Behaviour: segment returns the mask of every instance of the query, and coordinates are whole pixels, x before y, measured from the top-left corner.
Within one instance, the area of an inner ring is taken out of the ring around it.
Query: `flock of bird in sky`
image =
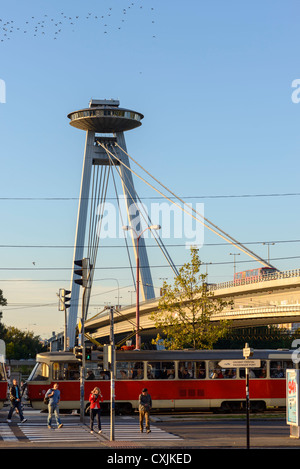
[[[54,40],[58,40],[61,34],[67,27],[74,33],[81,20],[97,23],[102,28],[103,34],[109,34],[112,30],[112,23],[111,18],[115,12],[115,8],[109,7],[106,12],[96,13],[87,12],[87,14],[71,16],[64,12],[60,12],[57,17],[45,14],[41,17],[31,16],[24,20],[24,24],[18,24],[13,19],[7,20],[0,18],[0,41],[3,42],[12,39],[18,35],[29,35],[35,37],[42,37],[49,36]],[[119,16],[117,24],[113,26],[114,30],[121,30],[123,25],[126,21],[126,19],[131,12],[135,8],[145,11],[147,15],[150,13],[149,19],[152,24],[156,23],[152,14],[155,8],[136,4],[132,3],[118,12]],[[156,38],[154,34],[151,37]]]

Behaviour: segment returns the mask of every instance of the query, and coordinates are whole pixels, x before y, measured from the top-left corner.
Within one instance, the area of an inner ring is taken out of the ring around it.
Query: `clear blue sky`
[[[262,242],[276,242],[270,249],[271,262],[283,271],[300,266],[299,249],[299,230],[299,139],[300,105],[292,101],[292,82],[300,77],[299,60],[299,1],[283,1],[163,0],[32,1],[13,0],[1,7],[0,22],[0,83],[6,87],[6,101],[0,104],[0,123],[1,185],[0,286],[10,305],[3,309],[5,324],[29,329],[45,337],[62,330],[64,318],[58,310],[56,294],[61,287],[69,288],[73,252],[71,248],[59,248],[54,246],[73,246],[84,148],[84,133],[71,127],[67,118],[69,112],[88,106],[91,97],[119,99],[122,106],[141,112],[145,115],[142,127],[126,134],[128,152],[159,180],[195,207],[196,202],[203,202],[206,217],[241,242],[252,243],[249,247],[262,257],[267,257],[267,248]],[[116,303],[116,278],[120,283],[120,304],[130,304],[132,281],[129,269],[107,269],[128,264],[121,248],[105,248],[101,254],[94,287],[91,315],[101,310],[104,303]],[[229,281],[233,274],[233,252],[239,252],[228,245],[201,247],[200,257],[208,266],[209,282]],[[182,244],[168,249],[175,264],[180,265],[190,258],[183,239],[163,239],[166,244]],[[153,269],[153,284],[159,287],[166,276],[170,282],[174,274],[166,267]],[[242,253],[237,259],[239,271],[258,265]],[[166,265],[164,258],[152,247],[149,252],[150,264]],[[139,180],[136,186],[141,197],[157,196]],[[220,244],[223,240],[205,230],[204,244]]]

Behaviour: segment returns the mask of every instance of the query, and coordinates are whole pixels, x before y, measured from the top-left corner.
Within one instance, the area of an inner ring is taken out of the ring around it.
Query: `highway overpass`
[[[300,323],[300,269],[274,273],[263,280],[251,279],[243,280],[242,283],[237,284],[232,281],[219,284],[209,285],[209,290],[213,292],[214,296],[228,301],[232,300],[233,304],[222,311],[222,313],[211,317],[211,321],[219,321],[223,319],[230,319],[234,328],[275,324]],[[124,337],[134,331],[136,311],[135,304],[124,308],[114,314],[114,330],[116,339]],[[85,324],[85,331],[92,338],[100,342],[106,341],[109,336],[110,328],[109,310],[87,320]],[[146,335],[156,337],[157,331],[150,317],[153,312],[157,310],[160,297],[140,303],[140,320],[141,336]]]

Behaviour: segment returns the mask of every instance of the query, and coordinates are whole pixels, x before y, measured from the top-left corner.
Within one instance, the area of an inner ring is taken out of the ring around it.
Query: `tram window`
[[[236,369],[232,368],[228,368],[224,369],[222,368],[218,365],[218,361],[210,361],[209,364],[209,375],[210,379],[232,379],[236,378]]]
[[[286,369],[293,368],[293,364],[291,360],[278,360],[276,361],[271,361],[270,364],[270,377],[273,378],[285,378],[286,374]]]
[[[148,379],[174,379],[175,377],[175,363],[173,362],[148,362],[147,367],[147,375]]]
[[[79,365],[75,363],[75,364],[59,362],[54,362],[53,365],[52,379],[57,380],[76,380],[80,378],[79,369]]]
[[[86,368],[86,372],[85,379],[88,380],[98,380],[109,379],[109,372],[105,372],[103,369],[103,365],[101,362],[101,364],[94,362],[89,362],[87,367]]]
[[[196,373],[195,377],[198,379],[205,379],[206,377],[206,371],[205,362],[197,362],[195,363],[196,367]]]
[[[181,379],[192,379],[194,378],[199,379],[203,379],[206,377],[205,362],[197,362],[185,361],[181,361],[178,365],[178,378]]]
[[[76,364],[68,364],[68,366],[66,372],[66,379],[69,380],[78,380],[80,379],[80,375],[79,366],[76,362]]]
[[[144,379],[144,363],[142,362],[117,362],[116,367],[116,375],[117,379]]]
[[[49,376],[49,366],[45,363],[37,363],[32,371],[30,377],[29,375],[28,381],[40,381],[47,380]]]
[[[187,361],[181,361],[180,363],[179,361],[178,375],[179,379],[192,379],[196,376],[195,367],[195,362]]]
[[[266,378],[267,376],[267,368],[266,361],[261,361],[261,367],[259,368],[250,368],[249,371],[249,378]],[[245,369],[243,368],[241,368],[239,372],[240,376],[240,378],[245,378]]]
[[[93,380],[97,379],[95,377],[94,371],[91,369],[87,369],[86,371],[86,375],[85,379],[88,380]]]

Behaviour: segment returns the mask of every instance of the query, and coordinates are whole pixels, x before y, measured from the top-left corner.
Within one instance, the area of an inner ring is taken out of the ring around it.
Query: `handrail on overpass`
[[[296,269],[292,270],[284,271],[281,272],[279,271],[268,275],[263,277],[250,277],[242,279],[229,281],[216,284],[209,284],[209,290],[216,290],[220,289],[233,287],[245,285],[252,284],[274,280],[281,279],[296,277],[300,277],[300,269]]]
[[[208,289],[211,291],[215,291],[232,287],[238,287],[246,285],[263,283],[270,281],[291,278],[300,277],[300,269],[292,269],[294,270],[283,271],[279,271],[268,275],[264,277],[250,277],[242,279],[229,281],[216,284],[208,284]],[[158,303],[161,297],[157,297],[150,300],[141,301],[140,306],[154,305]],[[106,317],[109,313],[105,310],[98,314],[92,319],[98,319]],[[126,310],[134,309],[137,305],[135,304],[124,306],[121,311],[124,314]]]

